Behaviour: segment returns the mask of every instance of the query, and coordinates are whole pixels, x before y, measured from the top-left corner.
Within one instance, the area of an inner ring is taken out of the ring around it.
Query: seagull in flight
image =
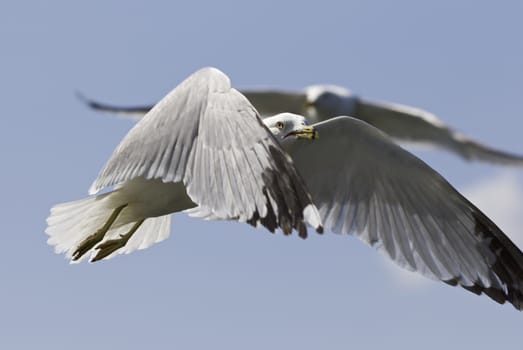
[[[516,154],[496,149],[473,139],[453,129],[433,114],[422,109],[395,103],[377,101],[361,97],[346,88],[335,85],[311,85],[300,91],[290,91],[274,89],[258,90],[239,90],[254,106],[263,118],[284,112],[288,112],[305,116],[309,122],[313,123],[327,120],[333,117],[342,115],[354,117],[382,130],[398,142],[412,144],[423,144],[442,148],[459,156],[467,161],[479,161],[495,163],[505,165],[523,165],[523,155]],[[147,105],[128,107],[101,103],[79,94],[77,95],[90,107],[96,110],[114,113],[139,119],[151,109],[154,105]]]
[[[87,258],[92,262],[146,248],[169,237],[171,213],[182,211],[201,218],[235,220],[286,234],[297,232],[301,238],[307,238],[307,226],[322,234],[324,228],[336,233],[351,235],[376,248],[402,267],[454,286],[458,285],[475,294],[484,294],[499,303],[509,302],[518,310],[523,309],[523,253],[492,221],[427,164],[399,146],[384,132],[361,120],[346,116],[340,116],[311,124],[305,116],[285,112],[262,120],[247,98],[232,87],[228,76],[214,68],[204,68],[192,74],[149,111],[122,140],[92,185],[87,198],[54,206],[47,220],[48,243],[74,263]]]

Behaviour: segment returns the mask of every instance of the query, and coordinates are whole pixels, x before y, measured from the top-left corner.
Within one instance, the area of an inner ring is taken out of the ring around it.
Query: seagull
[[[311,85],[300,91],[290,91],[273,89],[259,90],[239,90],[255,107],[263,118],[284,112],[289,112],[305,116],[309,122],[313,123],[323,121],[336,116],[345,115],[360,119],[373,126],[383,131],[400,143],[413,144],[422,144],[440,147],[456,154],[467,161],[481,161],[507,165],[523,165],[523,156],[496,149],[481,143],[451,128],[433,114],[425,110],[401,104],[377,101],[360,97],[344,87],[333,85]],[[152,105],[128,107],[105,104],[89,99],[82,95],[77,95],[90,107],[96,110],[114,113],[139,119],[151,109]]]
[[[287,235],[296,230],[301,238],[307,237],[307,225],[313,227],[317,232],[322,233],[321,219],[301,178],[297,173],[290,158],[262,122],[256,111],[245,97],[231,87],[229,78],[216,68],[202,68],[190,76],[165,97],[142,119],[124,137],[89,189],[90,197],[54,206],[47,221],[48,243],[54,246],[57,253],[62,253],[74,263],[88,256],[91,262],[145,248],[166,238],[170,232],[170,213],[186,211],[194,216],[210,219],[227,219],[245,222],[255,226],[262,225],[272,232],[279,228]],[[112,186],[112,191],[96,195],[101,190]]]
[[[523,254],[497,226],[432,168],[396,143],[384,132],[361,120],[342,115],[310,125],[304,116],[285,112],[262,120],[247,98],[231,87],[228,76],[214,68],[205,68],[194,73],[157,104],[123,139],[90,188],[91,197],[54,206],[47,221],[48,243],[75,263],[88,255],[92,262],[147,247],[169,236],[170,213],[181,211],[207,219],[229,219],[265,227],[272,232],[279,228],[287,235],[296,230],[301,238],[307,238],[306,225],[321,233],[324,228],[336,233],[351,235],[376,248],[400,266],[454,286],[459,286],[476,294],[484,294],[499,303],[509,302],[518,310],[523,309]],[[96,194],[100,190],[114,185],[113,191]]]

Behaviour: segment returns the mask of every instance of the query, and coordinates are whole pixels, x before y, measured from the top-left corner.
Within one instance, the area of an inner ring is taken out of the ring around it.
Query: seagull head
[[[280,141],[286,138],[291,137],[302,139],[317,139],[319,135],[317,131],[314,127],[308,125],[307,120],[303,116],[291,113],[282,113],[263,119],[263,123],[267,126],[274,136]]]

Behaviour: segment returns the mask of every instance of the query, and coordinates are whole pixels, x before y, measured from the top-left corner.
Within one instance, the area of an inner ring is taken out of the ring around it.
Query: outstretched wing
[[[335,232],[353,234],[383,252],[400,265],[434,279],[438,279],[454,285],[458,284],[477,294],[484,293],[500,303],[508,301],[518,309],[523,308],[523,254],[498,227],[436,172],[420,160],[394,143],[381,131],[359,120],[347,117],[339,117],[314,125],[321,137],[316,140],[286,140],[283,145],[292,157],[298,170],[304,179],[323,220],[325,227]]]
[[[165,182],[183,182],[192,201],[198,205],[192,212],[198,215],[222,219],[236,219],[256,225],[260,223],[273,232],[278,226],[287,234],[296,229],[302,237],[306,236],[305,223],[321,231],[321,222],[309,194],[297,173],[290,158],[281,148],[270,132],[259,119],[256,111],[244,96],[231,87],[228,77],[215,68],[204,68],[191,75],[156,105],[123,139],[91,187],[90,193],[94,193],[102,188],[120,183],[138,177],[150,179],[161,179]]]
[[[472,139],[454,130],[444,123],[433,114],[424,110],[399,104],[373,101],[356,97],[354,107],[353,116],[366,122],[378,128],[399,141],[407,141],[416,142],[439,146],[457,154],[467,160],[474,160],[490,162],[508,165],[523,165],[523,156],[495,149]]]

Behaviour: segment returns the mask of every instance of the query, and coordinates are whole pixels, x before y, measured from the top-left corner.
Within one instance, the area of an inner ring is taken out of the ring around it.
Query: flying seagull
[[[289,233],[294,229],[305,239],[307,225],[321,232],[323,227],[337,233],[353,235],[383,252],[399,265],[450,285],[459,285],[476,294],[485,294],[499,303],[509,302],[520,311],[523,307],[523,254],[498,227],[436,172],[416,157],[396,144],[382,131],[358,119],[342,116],[309,125],[305,117],[290,113],[280,114],[261,120],[248,100],[231,87],[228,77],[214,68],[205,68],[190,76],[155,106],[124,138],[91,187],[91,194],[107,186],[116,186],[113,191],[53,207],[48,222],[49,243],[71,260],[78,261],[87,256],[93,261],[147,247],[169,235],[169,213],[180,211],[210,219],[234,219]]]
[[[312,85],[301,91],[269,90],[239,90],[255,107],[263,118],[284,112],[289,112],[305,116],[311,123],[323,121],[336,116],[345,115],[360,119],[380,129],[399,142],[418,143],[441,147],[467,160],[482,161],[508,165],[523,165],[523,156],[495,149],[479,142],[451,128],[433,114],[421,109],[400,104],[376,101],[360,97],[344,87],[333,85]],[[116,106],[91,100],[79,94],[78,96],[93,109],[140,118],[151,109],[152,105],[130,107]]]
[[[46,232],[49,236],[48,243],[55,246],[55,250],[73,261],[78,261],[87,256],[93,261],[147,247],[169,236],[170,213],[187,210],[194,216],[216,219],[232,219],[256,225],[261,224],[272,232],[279,227],[286,234],[290,234],[294,228],[302,238],[307,236],[306,224],[322,232],[321,220],[308,192],[290,159],[261,121],[256,111],[244,96],[231,87],[228,77],[215,68],[204,68],[191,75],[154,107],[121,141],[89,190],[93,196],[78,201],[59,204],[51,209]],[[110,186],[115,186],[111,192],[95,195],[97,191]]]

